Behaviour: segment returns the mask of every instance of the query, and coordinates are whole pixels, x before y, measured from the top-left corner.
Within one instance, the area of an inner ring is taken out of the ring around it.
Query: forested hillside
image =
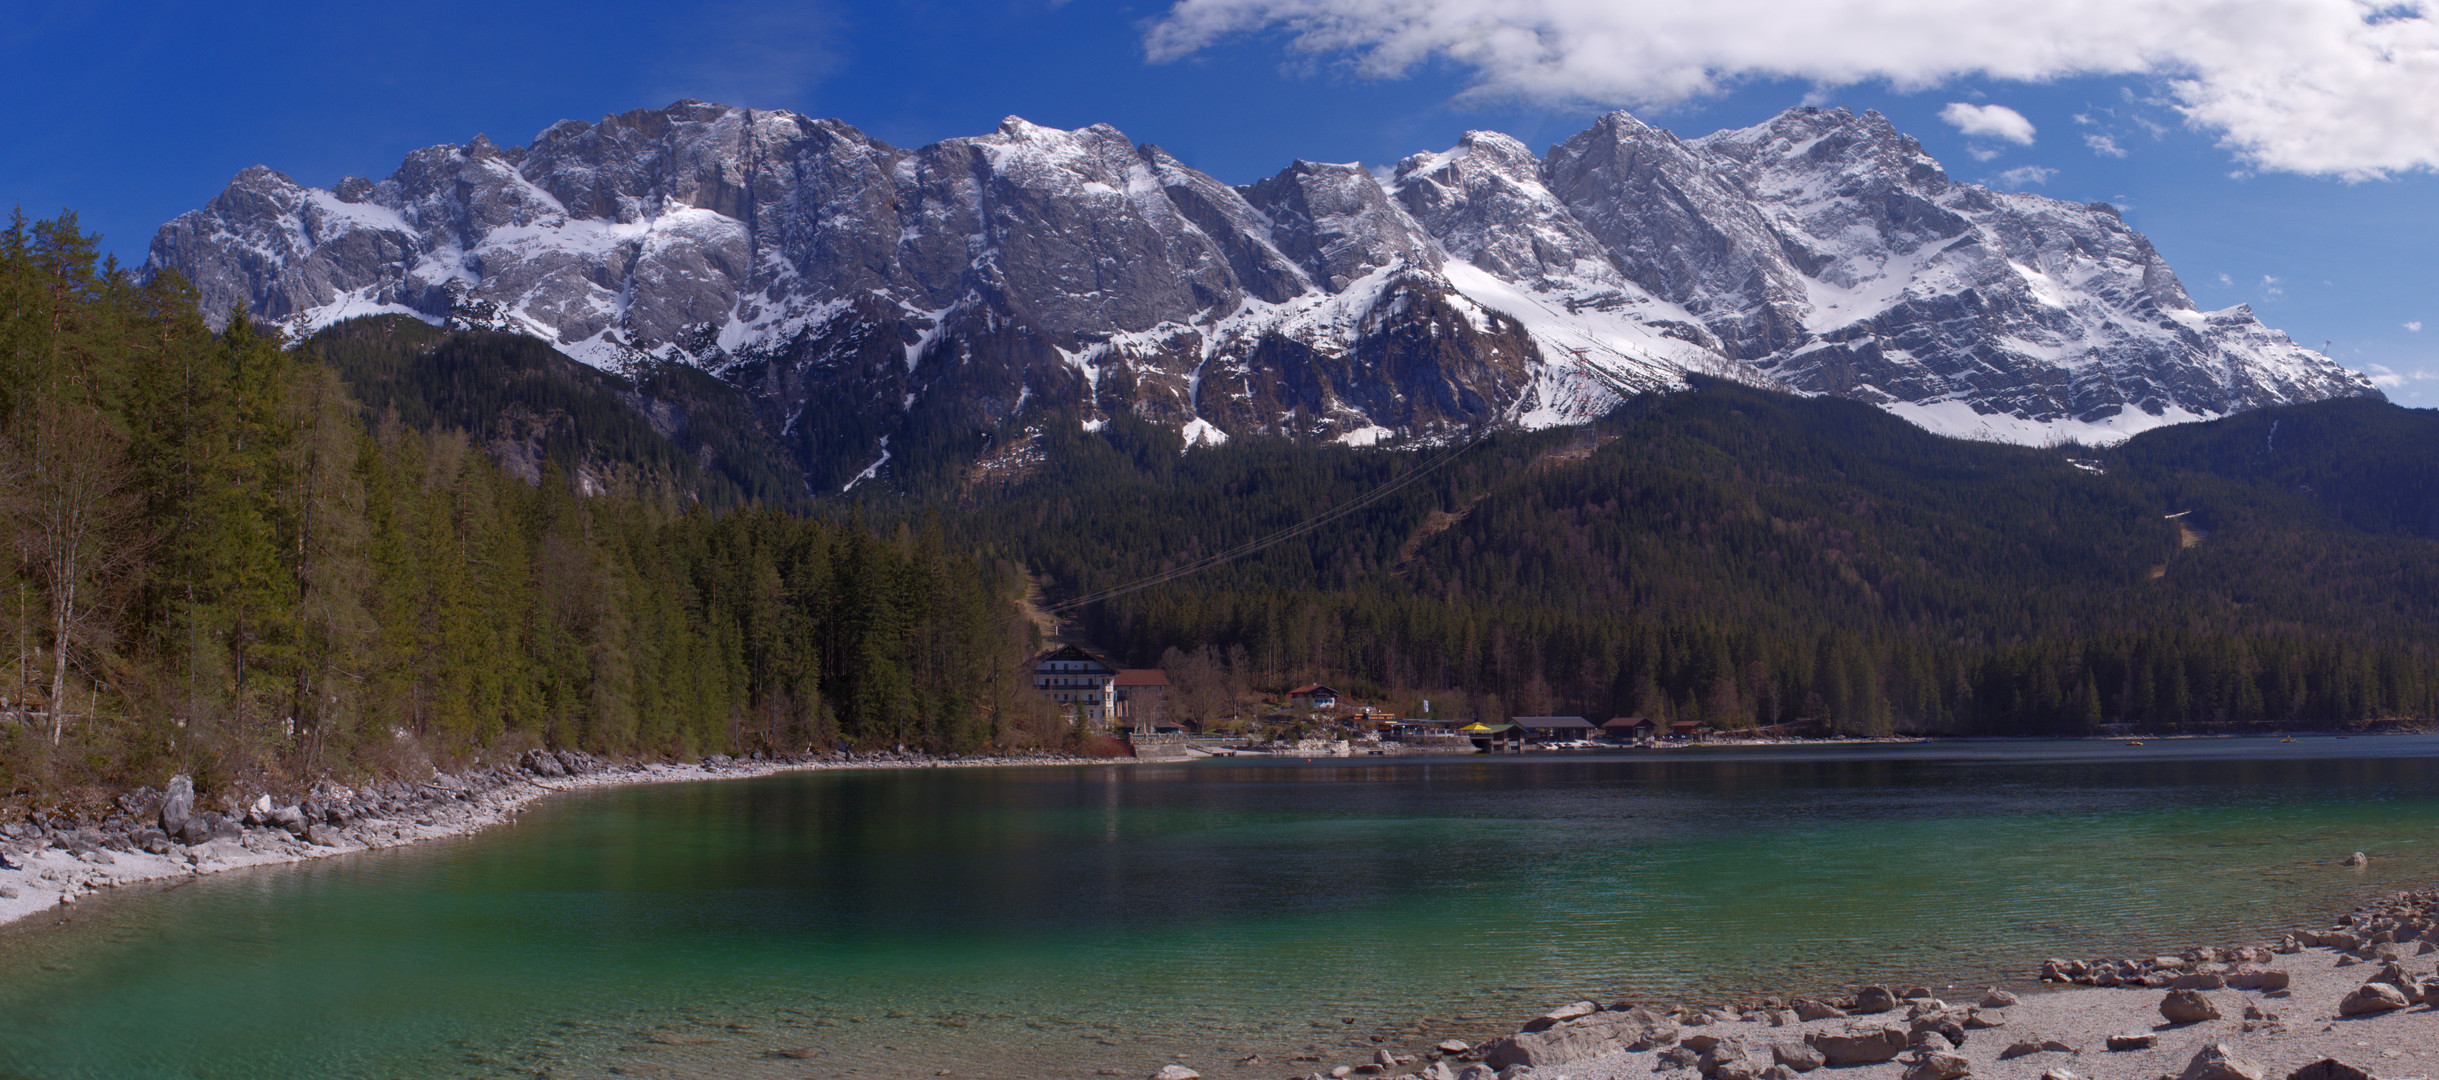
[[[693,367],[664,363],[632,379],[579,364],[534,338],[494,331],[444,331],[406,316],[386,315],[344,322],[314,336],[306,350],[332,368],[363,407],[368,424],[393,414],[415,431],[463,430],[511,471],[536,483],[546,459],[577,480],[580,490],[725,507],[751,502],[797,507],[806,500],[805,480],[765,431],[740,390]]]
[[[1859,404],[1706,383],[1697,392],[1642,398],[1586,430],[1495,436],[1435,475],[1331,527],[1218,570],[1082,609],[1090,634],[1138,664],[1163,657],[1190,678],[1259,686],[1313,678],[1449,715],[1568,714],[1695,718],[1733,728],[1810,719],[1857,732],[2076,733],[2124,722],[2143,730],[2318,727],[2439,714],[2439,544],[2412,534],[2429,509],[2430,416],[2354,400],[2288,408],[2146,434],[2113,451],[2039,450],[1941,439]],[[982,533],[1021,542],[1067,596],[1105,588],[1262,534],[1364,492],[1414,464],[1413,453],[1240,443],[1181,456],[1154,431],[1114,424],[1100,436],[1069,439],[1030,484],[984,510]],[[2266,463],[2228,453],[2275,426],[2301,435]]]
[[[905,743],[960,750],[1053,738],[1017,678],[1032,632],[1013,615],[1019,571],[918,517],[881,529],[750,506],[714,511],[786,484],[715,452],[681,460],[659,449],[633,414],[592,407],[600,398],[514,344],[483,335],[443,342],[420,326],[372,326],[322,342],[337,366],[279,344],[239,318],[214,335],[174,273],[141,285],[97,255],[72,216],[30,224],[20,214],[0,234],[0,518],[13,554],[0,587],[0,793],[194,774],[203,787],[446,766],[543,743],[617,754],[675,755]],[[581,438],[528,442],[529,483],[483,451],[532,434],[496,426],[504,403]],[[432,358],[453,348],[461,370],[558,380],[553,408],[450,377]],[[581,497],[565,471],[604,446],[626,454],[627,496]],[[648,407],[695,391],[629,387]],[[350,394],[342,369],[379,391],[376,408]]]

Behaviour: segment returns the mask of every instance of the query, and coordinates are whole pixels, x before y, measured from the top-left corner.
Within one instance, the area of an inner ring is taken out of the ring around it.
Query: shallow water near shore
[[[2232,943],[2330,917],[2361,897],[2439,879],[2439,737],[1958,743],[1687,750],[1609,755],[1337,760],[796,774],[737,781],[609,789],[546,800],[517,822],[471,838],[132,890],[76,906],[67,924],[0,931],[0,1077],[775,1076],[1142,1076],[1179,1057],[1214,1078],[1311,1071],[1284,1059],[1308,1048],[1354,1064],[1374,1045],[1504,1032],[1545,1005],[1581,997],[1708,1002],[1770,991],[1829,990],[1859,981],[2022,982],[2044,957]]]

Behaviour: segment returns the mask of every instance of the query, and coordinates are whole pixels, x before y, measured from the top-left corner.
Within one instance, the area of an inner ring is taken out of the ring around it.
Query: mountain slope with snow
[[[690,101],[546,129],[523,148],[476,140],[414,152],[387,180],[350,177],[323,191],[258,166],[156,236],[147,268],[185,273],[216,317],[235,309],[306,332],[357,315],[388,312],[530,334],[602,368],[672,360],[701,366],[750,391],[818,490],[865,474],[891,437],[893,470],[921,445],[961,461],[986,460],[1035,417],[1060,414],[1093,425],[1127,413],[1205,440],[1264,434],[1315,440],[1443,439],[1490,422],[1541,426],[1585,421],[1637,392],[1681,386],[1689,373],[1869,401],[1938,431],[2011,441],[2111,440],[2154,425],[2274,404],[2374,393],[2367,381],[2261,325],[2246,308],[2198,312],[2154,249],[2110,210],[1959,184],[1877,114],[1798,109],[1755,127],[1688,141],[1617,112],[1538,157],[1515,139],[1484,131],[1377,175],[1360,165],[1298,162],[1257,183],[1231,187],[1103,124],[1067,132],[1009,118],[996,131],[909,150],[887,145],[837,121]]]

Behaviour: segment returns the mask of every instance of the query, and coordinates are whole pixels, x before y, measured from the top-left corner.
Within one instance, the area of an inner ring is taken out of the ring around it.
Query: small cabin
[[[1337,707],[1339,696],[1336,691],[1318,683],[1297,687],[1289,692],[1291,711],[1304,713],[1332,710]]]

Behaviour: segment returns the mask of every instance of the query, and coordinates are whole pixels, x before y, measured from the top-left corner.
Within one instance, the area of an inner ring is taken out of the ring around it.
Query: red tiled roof
[[[1336,696],[1336,692],[1330,688],[1319,684],[1309,684],[1290,691],[1291,696],[1314,694],[1318,693]]]
[[[1168,686],[1169,682],[1161,669],[1126,669],[1118,672],[1113,683],[1119,687]]]

